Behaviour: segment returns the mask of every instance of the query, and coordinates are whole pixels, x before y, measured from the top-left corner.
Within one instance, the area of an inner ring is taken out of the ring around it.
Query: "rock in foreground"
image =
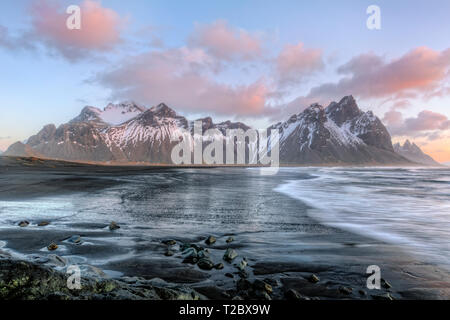
[[[153,285],[152,280],[137,279],[131,283],[119,280],[115,280],[98,278],[81,277],[81,289],[70,290],[67,285],[67,280],[70,275],[59,272],[48,267],[41,266],[30,262],[6,258],[0,256],[0,300],[119,300],[139,300],[146,299],[157,300],[163,299],[174,300],[198,300],[206,299],[194,290],[184,286],[171,285],[167,283],[162,282],[158,285]]]

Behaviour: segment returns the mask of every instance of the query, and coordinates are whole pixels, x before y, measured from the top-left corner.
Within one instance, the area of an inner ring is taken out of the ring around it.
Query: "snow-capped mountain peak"
[[[121,110],[123,112],[133,112],[138,111],[143,112],[148,109],[144,106],[138,104],[133,101],[124,101],[122,102],[117,104],[109,103],[104,109],[104,111],[112,110],[117,109]]]
[[[98,108],[90,106],[85,106],[82,110],[80,114],[75,118],[70,121],[70,122],[74,123],[79,122],[89,122],[91,121],[98,122],[102,121],[101,117],[102,111]]]
[[[146,108],[135,103],[131,101],[128,101],[117,104],[113,104],[111,103],[106,106],[100,116],[103,122],[114,125],[118,125],[123,123],[129,120],[146,111]]]
[[[148,109],[130,101],[117,104],[109,104],[102,110],[91,106],[85,107],[75,119],[56,128],[53,124],[46,126],[37,134],[29,138],[26,143],[19,143],[5,153],[12,155],[25,154],[38,154],[51,158],[71,160],[171,163],[171,151],[178,141],[173,138],[189,132],[193,135],[193,124],[163,103]],[[316,103],[297,114],[292,115],[287,121],[278,123],[267,129],[278,129],[280,136],[280,162],[287,164],[323,164],[404,163],[409,161],[394,152],[390,136],[382,122],[371,111],[365,112],[361,111],[352,96],[346,96],[338,102],[333,102],[326,108]],[[227,129],[241,129],[245,131],[250,128],[243,123],[227,121],[215,124],[210,116],[202,119],[203,131],[210,129],[218,129],[223,135],[227,135]]]
[[[371,111],[365,112],[361,111],[352,96],[346,96],[338,102],[333,102],[326,108],[316,103],[307,108],[302,113],[292,115],[287,121],[274,125],[269,129],[278,129],[280,133],[280,160],[285,163],[345,163],[384,162],[388,161],[399,162],[406,160],[394,154],[390,135],[384,125]]]
[[[155,116],[167,118],[173,118],[178,117],[178,115],[174,110],[169,107],[164,103],[157,104],[159,105],[150,108],[150,110]]]
[[[70,121],[71,123],[84,122],[91,122],[97,125],[118,125],[123,123],[139,115],[147,110],[144,106],[139,105],[134,102],[130,101],[126,101],[117,104],[109,103],[102,111],[98,108],[90,106],[86,106],[81,112],[79,116]]]

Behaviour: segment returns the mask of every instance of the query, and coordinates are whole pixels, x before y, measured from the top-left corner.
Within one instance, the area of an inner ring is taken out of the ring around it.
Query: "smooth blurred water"
[[[113,220],[123,225],[120,231],[123,236],[114,245],[127,247],[144,239],[151,241],[165,237],[193,237],[211,234],[219,235],[234,234],[246,244],[248,253],[257,257],[269,257],[283,261],[307,257],[301,253],[308,248],[332,248],[346,241],[327,226],[331,226],[397,245],[429,262],[450,266],[450,169],[348,168],[281,168],[277,176],[261,176],[258,169],[193,169],[157,170],[140,174],[89,175],[77,174],[76,179],[94,179],[104,181],[108,187],[49,194],[24,200],[0,200],[0,228],[17,228],[17,222],[24,219],[34,222],[41,220],[50,220],[51,224],[44,229],[34,226],[28,227],[40,230],[72,229],[75,223],[108,223]],[[316,237],[309,244],[307,236],[312,234]],[[324,239],[322,244],[316,239]]]
[[[163,170],[138,174],[122,175],[82,176],[76,178],[113,180],[117,182],[111,186],[88,191],[76,190],[70,193],[50,194],[40,197],[16,200],[0,200],[0,223],[2,227],[13,226],[22,219],[41,220],[49,219],[53,222],[51,226],[62,226],[77,222],[108,223],[113,220],[126,224],[131,228],[151,228],[153,233],[164,235],[180,233],[194,235],[209,232],[238,232],[297,231],[305,221],[305,206],[295,201],[286,201],[287,197],[273,191],[276,186],[292,175],[280,176],[261,176],[258,170],[236,169],[182,169],[178,170]],[[296,173],[298,179],[308,178],[308,173]],[[278,207],[287,209],[280,212]]]
[[[288,168],[282,169],[285,173],[290,171],[294,173],[306,171],[315,177],[309,180],[291,179],[279,186],[275,190],[305,203],[312,207],[308,211],[308,215],[325,224],[401,246],[411,253],[426,259],[426,261],[439,263],[450,266],[450,169],[407,168],[409,169],[389,168]]]

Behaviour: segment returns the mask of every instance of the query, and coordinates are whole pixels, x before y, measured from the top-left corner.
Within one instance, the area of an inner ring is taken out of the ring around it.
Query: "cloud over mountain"
[[[418,47],[395,59],[389,60],[373,53],[358,55],[339,67],[336,72],[344,77],[335,83],[325,83],[311,89],[309,95],[315,97],[330,98],[351,92],[362,98],[380,98],[394,95],[399,96],[404,93],[417,94],[424,94],[438,88],[449,75],[450,65],[450,49],[442,51],[438,51],[425,47]]]
[[[111,89],[114,93],[114,98],[130,97],[148,104],[154,104],[160,101],[165,101],[169,104],[179,106],[181,110],[197,112],[206,111],[226,115],[260,115],[265,107],[266,97],[269,91],[266,85],[261,79],[249,85],[231,85],[215,81],[214,64],[214,59],[202,49],[194,49],[183,47],[158,51],[153,51],[134,56],[125,60],[114,69],[98,73],[94,80],[102,85]]]
[[[196,24],[194,31],[188,40],[188,42],[191,46],[203,48],[212,56],[218,59],[227,61],[240,60],[250,60],[260,56],[262,53],[262,47],[261,40],[255,35],[243,29],[236,28],[229,25],[227,21],[223,20],[217,20],[209,24]]]
[[[386,114],[383,120],[388,124],[389,129],[392,134],[397,135],[409,135],[413,136],[424,132],[431,131],[442,131],[450,129],[450,121],[445,115],[435,112],[428,110],[423,110],[415,117],[409,117],[404,119],[401,113],[396,111],[391,111]]]
[[[324,68],[324,63],[321,49],[315,49],[305,48],[303,43],[300,42],[294,45],[290,44],[285,45],[279,54],[276,60],[276,70],[278,79],[281,85],[300,82],[305,77]]]

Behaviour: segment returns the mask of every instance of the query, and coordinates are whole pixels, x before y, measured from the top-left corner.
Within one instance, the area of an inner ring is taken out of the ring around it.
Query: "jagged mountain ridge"
[[[420,164],[434,166],[441,166],[441,164],[436,161],[430,156],[426,154],[414,143],[412,143],[408,140],[406,140],[403,145],[397,142],[394,146],[395,152],[401,155],[411,161]]]
[[[47,125],[37,134],[29,138],[26,144],[16,143],[7,150],[6,155],[40,155],[49,158],[78,161],[103,161],[171,163],[171,150],[177,142],[170,139],[179,132],[187,130],[193,133],[193,123],[163,104],[148,109],[131,102],[116,105],[110,104],[103,110],[93,107],[85,107],[79,116],[57,128],[53,125]],[[408,163],[409,161],[394,152],[390,135],[380,120],[370,112],[362,112],[351,95],[338,102],[333,102],[326,108],[316,104],[291,117],[286,121],[272,126],[267,129],[278,129],[280,133],[280,162],[287,164],[391,164]],[[246,130],[250,127],[240,122],[227,121],[215,124],[210,117],[202,118],[203,131],[210,129],[217,129],[225,135],[227,129],[241,129]],[[121,117],[112,117],[112,113]]]
[[[346,96],[338,102],[333,102],[326,108],[318,104],[313,104],[302,112],[294,115],[285,122],[274,125],[270,129],[280,129],[280,158],[282,163],[321,164],[368,164],[373,163],[386,164],[390,163],[395,164],[409,162],[402,157],[394,153],[390,135],[384,125],[371,111],[365,112],[360,110],[352,96]]]
[[[70,121],[71,123],[90,122],[95,123],[101,126],[104,125],[118,125],[127,121],[133,118],[146,111],[147,109],[146,107],[137,104],[131,101],[126,101],[118,104],[114,104],[110,103],[102,110],[96,107],[87,106],[81,111],[80,115]]]

